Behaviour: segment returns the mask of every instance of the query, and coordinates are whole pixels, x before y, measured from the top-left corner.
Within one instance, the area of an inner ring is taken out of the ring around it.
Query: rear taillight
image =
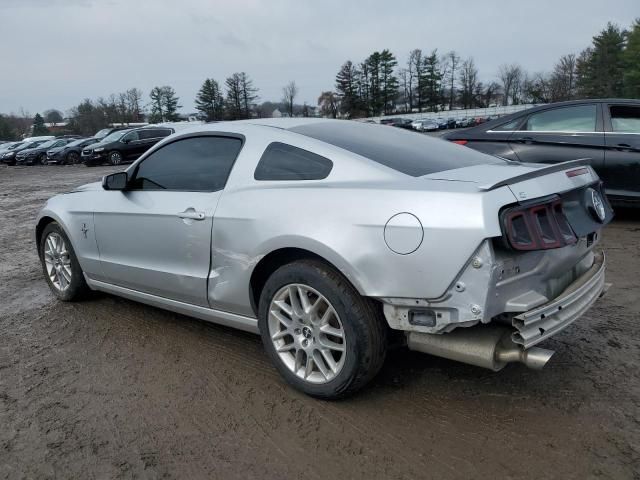
[[[461,145],[465,145],[469,142],[466,140],[452,140],[452,143],[455,143]]]
[[[576,243],[577,239],[564,214],[561,200],[555,200],[546,203],[512,208],[505,210],[502,215],[503,231],[509,246],[517,250],[537,250],[558,248]]]

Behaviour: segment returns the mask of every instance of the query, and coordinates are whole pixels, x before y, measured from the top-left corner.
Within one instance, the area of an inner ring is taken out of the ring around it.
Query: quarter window
[[[516,130],[518,126],[522,123],[522,117],[513,120],[506,123],[493,128],[492,127],[492,131],[512,131]]]
[[[527,121],[525,130],[531,131],[552,132],[593,132],[596,128],[596,104],[591,105],[583,105],[559,108],[548,110],[538,113],[532,114]]]
[[[242,142],[239,138],[206,136],[189,138],[175,141],[164,146],[152,153],[140,163],[135,174],[132,188],[139,190],[207,191],[207,192],[223,190],[234,162],[242,147]]]
[[[333,166],[332,161],[324,157],[296,147],[283,143],[275,142],[268,145],[257,166],[254,175],[255,180],[317,180],[326,178],[329,174]]]
[[[634,106],[611,106],[610,111],[612,131],[616,132],[633,133],[640,133],[640,107]]]

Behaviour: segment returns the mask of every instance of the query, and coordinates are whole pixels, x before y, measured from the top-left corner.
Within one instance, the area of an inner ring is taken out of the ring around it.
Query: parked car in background
[[[136,129],[118,130],[113,132],[99,142],[87,146],[82,150],[81,159],[86,166],[93,166],[108,163],[112,165],[118,165],[124,162],[133,161],[162,139],[174,133],[175,129],[167,127],[144,127]]]
[[[23,150],[16,154],[15,161],[17,165],[47,165],[47,150],[52,148],[61,147],[73,141],[73,138],[61,138],[55,139],[46,141],[45,141],[34,147]]]
[[[47,164],[76,164],[81,162],[81,153],[83,148],[89,145],[96,143],[98,140],[94,138],[81,138],[72,141],[62,146],[51,148],[46,152],[47,156]]]
[[[604,183],[607,196],[614,204],[640,206],[640,101],[625,99],[590,99],[556,103],[521,111],[464,131],[445,134],[443,138],[486,153],[513,160],[538,163],[556,163],[579,158],[587,159]]]
[[[23,142],[17,141],[12,141],[10,142],[6,142],[1,145],[0,146],[0,159],[2,155],[2,154],[12,148],[16,148]]]
[[[35,148],[50,140],[38,140],[36,141],[27,141],[21,142],[12,148],[9,149],[2,154],[1,161],[6,164],[11,165],[16,165],[16,158],[18,154],[29,149]]]
[[[337,398],[353,393],[369,382],[383,365],[392,330],[406,340],[408,348],[498,371],[511,361],[542,369],[554,352],[535,346],[573,324],[605,292],[605,258],[598,245],[601,230],[613,217],[596,174],[585,162],[523,166],[409,131],[344,120],[282,118],[208,124],[166,138],[125,171],[109,174],[102,180],[50,198],[36,219],[35,236],[44,276],[53,293],[62,301],[78,300],[91,288],[262,335],[266,353],[287,382],[305,393],[322,398]]]
[[[434,121],[438,124],[438,128],[441,129],[446,129],[447,127],[447,120],[442,117],[437,117]]]
[[[397,118],[391,125],[395,127],[406,129],[412,129],[411,123],[413,122],[409,119],[403,118]]]
[[[428,131],[435,131],[439,129],[438,124],[434,121],[430,119],[423,119],[412,122],[412,127],[416,130],[421,132]]]

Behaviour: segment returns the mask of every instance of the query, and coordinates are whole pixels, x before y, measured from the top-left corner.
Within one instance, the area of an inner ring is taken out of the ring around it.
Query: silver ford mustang
[[[324,398],[342,397],[364,386],[381,368],[389,344],[404,343],[411,349],[496,370],[513,361],[540,369],[554,352],[533,346],[560,331],[581,316],[606,291],[604,255],[596,249],[601,229],[613,218],[598,177],[584,160],[548,165],[518,163],[495,158],[457,145],[396,128],[350,121],[315,119],[279,119],[200,125],[165,138],[126,170],[50,199],[39,214],[35,234],[45,276],[54,294],[63,301],[77,300],[90,290],[100,290],[184,314],[260,334],[269,357],[289,384],[311,395]]]

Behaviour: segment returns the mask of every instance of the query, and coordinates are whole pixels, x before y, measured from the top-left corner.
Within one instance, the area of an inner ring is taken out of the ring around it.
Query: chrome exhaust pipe
[[[554,353],[553,351],[535,347],[526,350],[511,341],[511,330],[505,326],[485,325],[457,329],[452,332],[443,334],[430,334],[411,332],[407,334],[408,345],[409,349],[497,371],[501,370],[507,363],[519,362],[533,369],[542,369]]]

